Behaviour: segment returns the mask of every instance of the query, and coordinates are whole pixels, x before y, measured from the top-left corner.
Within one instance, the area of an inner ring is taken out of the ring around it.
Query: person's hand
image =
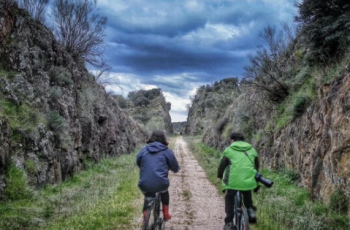
[[[255,193],[259,191],[260,187],[260,185],[259,185],[253,190]]]

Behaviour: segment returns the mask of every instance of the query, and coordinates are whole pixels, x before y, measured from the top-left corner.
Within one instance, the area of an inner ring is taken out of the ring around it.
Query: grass
[[[271,189],[267,189],[263,185],[258,193],[253,193],[253,200],[258,209],[257,213],[258,219],[258,223],[253,226],[254,230],[304,230],[308,229],[317,230],[329,230],[333,229],[342,230],[350,229],[350,218],[333,210],[327,205],[319,201],[315,202],[311,201],[307,190],[303,188],[298,187],[295,182],[299,179],[298,173],[290,170],[286,170],[275,172],[265,169],[261,171],[263,176],[274,181],[274,185]],[[192,151],[202,167],[206,172],[207,176],[212,183],[220,190],[221,184],[216,177],[216,172],[220,159],[218,151],[201,143],[198,137],[194,138],[188,137],[187,140]],[[335,194],[336,200],[343,200],[341,194]],[[224,217],[224,209],[223,214]]]
[[[330,84],[337,78],[342,75],[342,71],[348,62],[348,57],[341,62],[337,63],[324,67],[316,66],[311,68],[307,66],[300,69],[297,75],[288,82],[292,87],[289,95],[283,102],[279,104],[277,109],[275,113],[272,118],[266,126],[265,131],[271,128],[276,132],[277,132],[285,127],[292,122],[297,118],[304,114],[309,106],[314,102],[316,98],[318,93],[323,92],[317,90],[325,84]]]
[[[18,72],[12,71],[8,71],[4,70],[1,64],[0,65],[0,76],[7,76],[11,79],[16,75],[20,73]]]
[[[43,118],[41,118],[39,112],[31,107],[30,105],[24,103],[20,105],[16,105],[7,100],[1,99],[0,100],[0,116],[4,116],[9,119],[11,128],[13,129],[30,130],[34,129],[39,122],[43,121]]]
[[[31,190],[32,196],[26,196],[21,199],[10,200],[0,203],[0,229],[53,229],[80,229],[84,230],[103,229],[115,229],[126,230],[138,228],[140,222],[137,218],[141,216],[142,196],[137,186],[138,174],[138,169],[135,164],[136,152],[129,155],[123,155],[116,158],[103,159],[99,164],[86,163],[87,169],[75,175],[68,180],[58,185],[50,185],[38,190]],[[18,172],[14,172],[18,177],[23,176]]]

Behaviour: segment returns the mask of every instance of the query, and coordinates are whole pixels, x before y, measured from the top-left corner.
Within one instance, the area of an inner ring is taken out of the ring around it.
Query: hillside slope
[[[84,167],[84,161],[88,159],[98,161],[102,158],[131,152],[136,145],[147,138],[147,132],[118,107],[116,100],[105,92],[104,88],[96,83],[93,76],[89,74],[82,61],[73,60],[63,47],[58,44],[49,30],[37,21],[32,20],[26,12],[17,8],[13,1],[0,1],[0,141],[0,196],[6,189],[6,173],[10,167],[17,167],[25,171],[31,185],[40,186],[49,183],[58,183]]]

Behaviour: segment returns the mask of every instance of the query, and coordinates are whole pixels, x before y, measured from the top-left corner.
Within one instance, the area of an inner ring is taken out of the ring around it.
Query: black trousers
[[[163,191],[165,192],[160,192],[162,205],[169,205],[170,198],[169,193],[168,191]],[[148,192],[144,193],[144,196],[147,197],[155,197],[156,195],[155,193],[151,193]],[[147,208],[147,202],[145,198],[144,200],[143,210],[144,212]]]
[[[228,189],[226,190],[225,201],[225,209],[226,215],[225,220],[225,224],[232,222],[233,222],[234,214],[234,198],[236,194],[237,190],[232,190]],[[252,208],[253,206],[252,195],[251,191],[241,191],[241,192],[243,195],[243,199],[244,203],[247,208]]]

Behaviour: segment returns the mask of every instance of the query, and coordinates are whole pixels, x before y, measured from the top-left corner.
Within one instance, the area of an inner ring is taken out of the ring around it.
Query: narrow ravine
[[[170,172],[170,178],[171,184],[169,189],[170,195],[170,210],[172,215],[172,219],[166,223],[166,229],[171,230],[215,230],[222,229],[224,214],[224,201],[222,196],[220,196],[216,188],[208,180],[202,168],[198,163],[189,150],[183,136],[178,136],[173,149],[181,168],[180,172],[176,174]]]

